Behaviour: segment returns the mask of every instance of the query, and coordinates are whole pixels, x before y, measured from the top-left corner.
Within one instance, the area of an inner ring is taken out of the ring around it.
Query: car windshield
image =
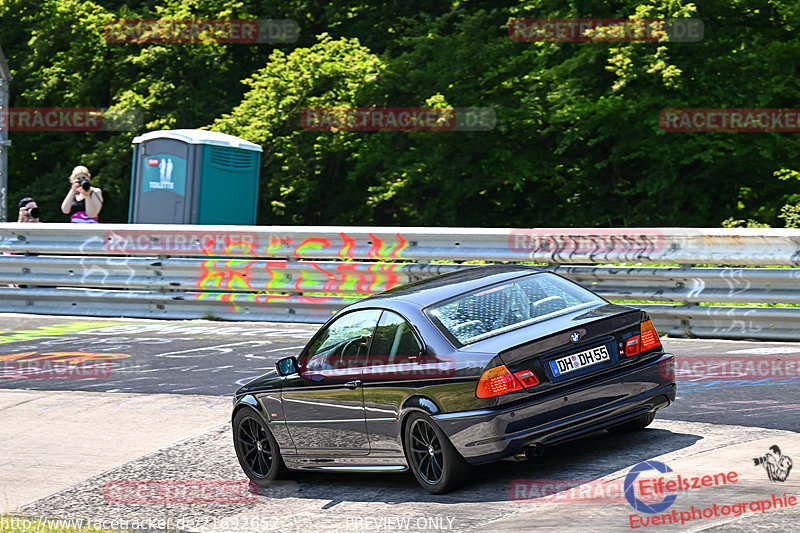
[[[499,284],[481,288],[434,305],[428,308],[427,313],[438,326],[464,345],[498,334],[580,309],[602,304],[604,300],[578,285],[550,273],[537,273]]]

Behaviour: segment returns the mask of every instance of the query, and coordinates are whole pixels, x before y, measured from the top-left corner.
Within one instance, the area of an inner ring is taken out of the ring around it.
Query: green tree
[[[382,61],[354,39],[332,39],[324,33],[317,44],[307,48],[298,48],[288,55],[278,50],[272,53],[266,66],[244,81],[249,88],[241,104],[211,125],[211,129],[234,134],[264,145],[259,205],[270,208],[260,210],[259,223],[289,222],[343,224],[355,223],[369,216],[364,211],[362,190],[368,182],[363,175],[360,180],[350,179],[347,172],[364,148],[364,136],[350,132],[337,133],[305,131],[300,128],[302,110],[306,108],[355,107],[374,101],[369,97],[384,67]]]
[[[784,219],[786,228],[800,228],[800,192],[794,192],[785,198],[785,202],[778,217]],[[780,180],[785,181],[800,181],[800,172],[788,169],[782,169],[775,172],[775,176]]]
[[[800,6],[776,0],[711,0],[699,4],[680,0],[474,0],[374,3],[362,1],[171,0],[159,1],[7,0],[0,5],[0,39],[15,75],[11,106],[111,107],[116,110],[142,110],[143,127],[127,132],[12,132],[11,198],[31,193],[41,199],[45,220],[64,220],[58,209],[70,168],[80,162],[90,167],[107,194],[102,221],[127,220],[131,139],[144,130],[209,126],[263,144],[260,223],[517,226],[717,225],[726,218],[779,225],[782,205],[795,205],[796,180],[774,180],[774,172],[793,167],[800,154],[793,133],[667,133],[658,126],[661,109],[679,107],[793,107],[800,89],[786,71],[800,51],[796,36]],[[106,43],[101,30],[111,18],[293,18],[301,27],[300,40],[292,45],[159,44]],[[705,23],[705,38],[699,43],[519,43],[508,38],[509,19],[543,17],[666,18],[700,17]],[[314,106],[449,107],[489,107],[496,112],[498,126],[491,132],[310,132],[300,128],[299,111]],[[791,225],[794,211],[784,210],[783,218]]]

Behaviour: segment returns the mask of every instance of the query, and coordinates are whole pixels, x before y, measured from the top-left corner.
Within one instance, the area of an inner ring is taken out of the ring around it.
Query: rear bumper
[[[512,406],[435,415],[434,418],[453,444],[470,464],[479,464],[489,462],[513,455],[532,444],[550,445],[576,438],[591,432],[610,427],[669,405],[675,400],[676,386],[673,377],[664,375],[664,365],[675,357],[669,353],[659,358],[633,367],[629,371],[578,389],[564,389],[546,396],[537,396]]]

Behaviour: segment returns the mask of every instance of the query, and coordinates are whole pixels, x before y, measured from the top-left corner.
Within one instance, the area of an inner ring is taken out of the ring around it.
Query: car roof
[[[396,287],[379,294],[371,296],[360,301],[356,307],[387,306],[394,301],[401,301],[413,304],[420,309],[437,302],[483,287],[533,273],[540,273],[545,271],[535,267],[524,265],[488,265],[468,268]]]

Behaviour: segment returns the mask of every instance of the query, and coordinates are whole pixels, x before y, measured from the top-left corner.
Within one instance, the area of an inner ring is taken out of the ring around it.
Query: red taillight
[[[525,388],[529,388],[539,384],[539,380],[531,370],[524,370],[513,373],[514,375],[522,384]]]
[[[641,323],[640,329],[641,343],[641,351],[646,351],[661,346],[661,343],[657,332],[651,320],[648,320]]]
[[[646,320],[640,324],[640,334],[632,336],[626,341],[625,350],[626,357],[634,356],[642,352],[661,346],[659,337],[651,320]]]
[[[478,382],[476,394],[478,398],[489,398],[502,395],[522,389],[523,387],[520,383],[511,373],[505,365],[501,365],[485,371]]]
[[[626,341],[625,354],[627,357],[634,356],[638,354],[640,350],[640,335],[635,335]]]

